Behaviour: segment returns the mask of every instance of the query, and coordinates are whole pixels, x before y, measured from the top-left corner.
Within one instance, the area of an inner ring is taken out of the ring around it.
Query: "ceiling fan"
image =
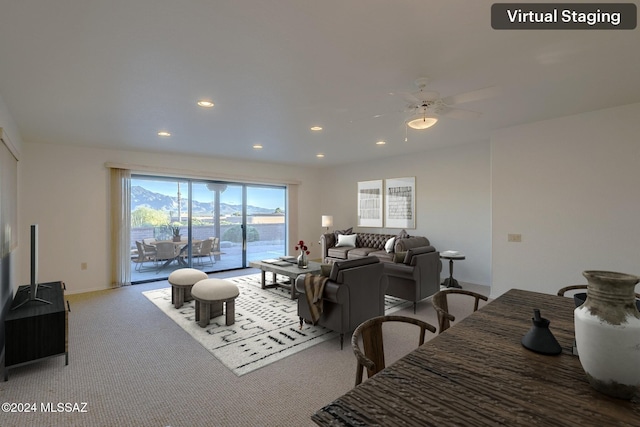
[[[405,111],[412,113],[411,117],[406,121],[406,126],[419,130],[426,129],[436,124],[440,116],[458,119],[474,119],[480,117],[481,113],[453,107],[456,105],[484,99],[497,95],[497,88],[493,86],[452,96],[441,98],[439,92],[435,91],[427,90],[428,78],[418,78],[415,83],[419,90],[417,92],[401,94],[404,98],[409,103]]]

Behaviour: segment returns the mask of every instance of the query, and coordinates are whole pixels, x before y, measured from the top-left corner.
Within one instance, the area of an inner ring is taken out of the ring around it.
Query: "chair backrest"
[[[369,378],[385,368],[385,360],[382,327],[383,323],[392,321],[397,322],[402,322],[415,325],[419,327],[419,333],[418,346],[424,344],[425,338],[425,330],[436,333],[436,328],[428,323],[418,319],[402,316],[387,315],[372,318],[360,324],[354,331],[352,337],[352,346],[357,362],[356,378],[355,383],[356,386],[362,382],[364,368],[367,367],[367,377]],[[359,343],[361,337],[364,351],[360,350]]]
[[[135,241],[137,249],[137,259],[134,261],[139,262],[144,261],[145,255],[143,246],[141,242],[139,241]]]
[[[212,251],[214,241],[210,239],[206,239],[201,242],[200,241],[200,246],[198,252],[198,254],[203,255],[209,255]]]
[[[585,284],[581,284],[579,285],[572,285],[564,287],[559,289],[557,293],[558,296],[565,296],[565,293],[570,291],[579,290],[587,290],[589,285]],[[639,300],[640,300],[640,295],[639,293],[635,293],[635,298]]]
[[[582,284],[580,285],[572,285],[564,287],[558,290],[557,295],[560,296],[564,296],[566,292],[576,290],[584,290],[588,289],[586,284]]]
[[[176,257],[175,250],[175,245],[171,242],[157,242],[155,246],[156,246],[156,257],[158,260],[165,259],[170,259]]]
[[[142,245],[146,256],[147,255],[154,255],[156,252],[156,247],[152,245],[148,244],[147,244],[143,242]]]
[[[441,333],[450,327],[450,322],[455,321],[455,316],[449,312],[447,296],[453,294],[465,295],[474,298],[474,305],[473,312],[477,311],[479,306],[479,300],[488,301],[488,297],[474,292],[462,289],[457,289],[445,289],[437,292],[432,298],[432,303],[437,312],[439,327],[439,333]]]
[[[212,252],[219,252],[220,250],[220,241],[219,237],[211,237],[207,240],[211,240],[213,242],[212,245]]]

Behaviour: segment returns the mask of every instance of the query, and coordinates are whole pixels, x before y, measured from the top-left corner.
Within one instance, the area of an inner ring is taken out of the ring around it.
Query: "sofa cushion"
[[[380,250],[374,248],[362,247],[360,248],[354,248],[349,251],[347,255],[348,260],[349,259],[353,259],[365,257],[372,253],[372,252],[376,252]]]
[[[338,239],[338,234],[347,235],[353,234],[353,229],[351,226],[350,228],[342,230],[335,230],[334,232],[335,240],[337,243]]]
[[[392,252],[393,253],[388,253],[384,250],[379,250],[377,251],[371,252],[367,255],[369,256],[378,258],[381,262],[385,262],[392,263],[395,254]]]
[[[421,247],[413,248],[408,250],[405,257],[404,262],[405,265],[412,265],[413,257],[416,255],[432,252],[435,252],[435,248],[432,246],[423,246]]]
[[[398,240],[410,237],[408,233],[407,233],[405,229],[402,229],[396,236],[396,240]]]
[[[396,252],[394,253],[393,262],[396,263],[404,263],[404,261],[406,257],[407,252],[405,251],[399,251],[401,252]]]
[[[385,251],[388,253],[390,253],[394,251],[394,247],[396,238],[394,237],[390,237],[385,244]]]
[[[342,247],[347,246],[354,247],[356,246],[356,242],[357,234],[346,235],[342,234],[338,234],[338,238],[335,247]]]
[[[336,281],[339,273],[344,270],[356,267],[358,267],[370,264],[378,263],[380,261],[374,257],[363,257],[365,258],[353,259],[354,260],[337,261],[333,263],[331,271],[329,278],[332,281]]]
[[[332,247],[327,250],[327,253],[328,257],[332,258],[341,259],[347,259],[348,253],[349,251],[355,249],[352,247]]]

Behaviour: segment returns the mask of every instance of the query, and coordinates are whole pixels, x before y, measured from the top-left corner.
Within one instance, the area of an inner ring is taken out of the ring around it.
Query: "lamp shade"
[[[410,127],[419,130],[426,129],[436,124],[438,120],[437,118],[426,115],[419,114],[419,115],[413,117],[406,123]]]
[[[322,227],[328,227],[326,228],[333,226],[333,216],[329,215],[322,215]]]

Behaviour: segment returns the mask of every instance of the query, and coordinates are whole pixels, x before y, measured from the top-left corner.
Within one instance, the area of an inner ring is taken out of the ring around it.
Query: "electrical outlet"
[[[520,242],[522,241],[522,237],[521,234],[510,234],[512,233],[508,234],[508,242]]]

